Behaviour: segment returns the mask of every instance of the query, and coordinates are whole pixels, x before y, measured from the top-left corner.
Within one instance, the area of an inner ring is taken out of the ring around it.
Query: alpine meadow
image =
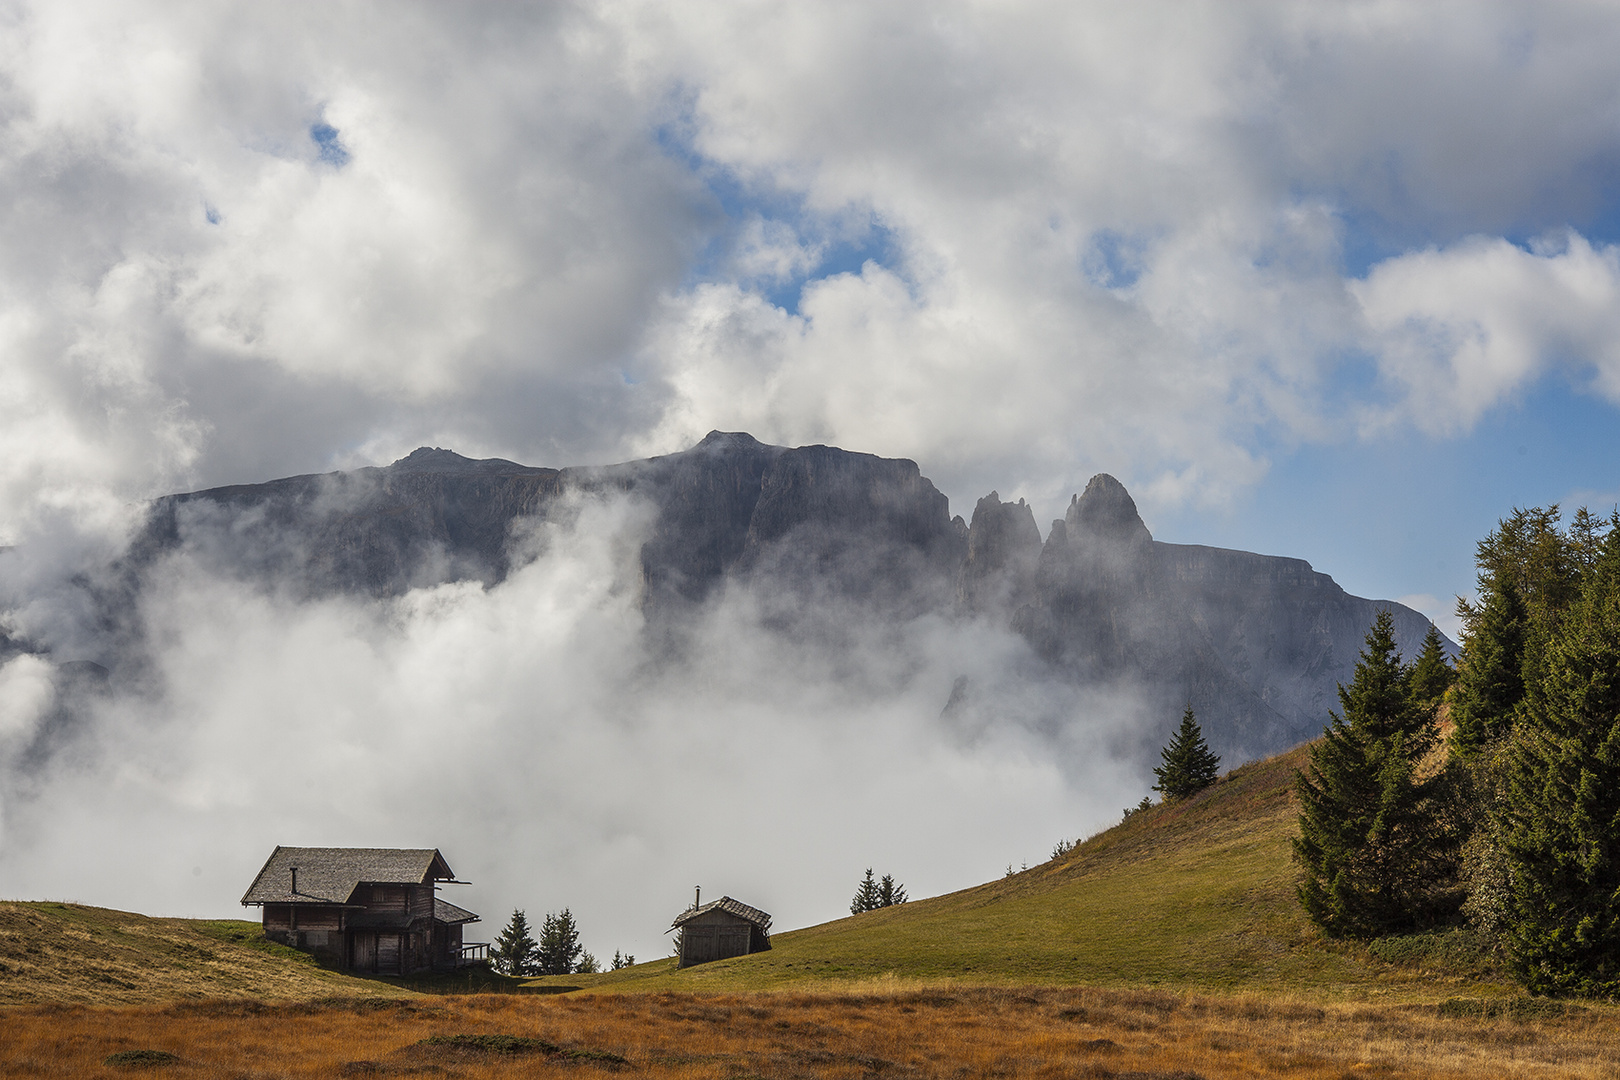
[[[0,1077],[641,1076],[699,1080],[1609,1078],[1620,1058],[1620,345],[1620,9],[1608,3],[1089,0],[938,3],[624,0],[290,3],[15,0],[0,17]]]

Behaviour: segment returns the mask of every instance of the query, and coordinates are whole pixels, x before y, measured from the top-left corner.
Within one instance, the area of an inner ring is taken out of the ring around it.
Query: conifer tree
[[[1570,608],[1547,645],[1543,676],[1533,684],[1506,753],[1506,795],[1500,822],[1512,893],[1507,939],[1515,971],[1533,993],[1620,994],[1620,530],[1612,524],[1578,601]]]
[[[1464,652],[1452,712],[1454,746],[1467,758],[1508,733],[1515,712],[1524,695],[1523,667],[1526,626],[1525,608],[1515,589],[1494,589],[1476,609],[1460,602],[1459,609],[1466,621]]]
[[[538,973],[536,966],[537,945],[532,936],[523,910],[514,909],[508,925],[496,938],[492,945],[490,955],[491,961],[497,972],[510,976],[523,977]]]
[[[868,868],[850,906],[851,915],[907,902],[906,890],[889,874],[883,875],[881,882],[876,879],[872,869]]]
[[[1436,708],[1455,680],[1456,675],[1443,649],[1439,630],[1431,623],[1410,673],[1411,692],[1419,703],[1430,708]]]
[[[1581,595],[1582,582],[1596,561],[1603,533],[1602,523],[1584,509],[1577,512],[1567,532],[1559,529],[1560,511],[1558,506],[1516,509],[1476,546],[1478,605],[1459,600],[1457,612],[1464,622],[1462,659],[1452,715],[1456,728],[1452,741],[1466,759],[1510,732],[1529,687],[1542,679],[1549,645],[1561,619]]]
[[[1158,781],[1153,789],[1163,793],[1166,799],[1177,799],[1187,797],[1212,785],[1218,777],[1219,757],[1210,750],[1196,721],[1192,707],[1187,705],[1180,726],[1169,743],[1161,751],[1163,766],[1153,769]]]
[[[575,973],[583,948],[579,941],[578,929],[569,909],[565,907],[560,913],[546,915],[543,921],[536,957],[537,974],[556,975]]]
[[[851,915],[864,912],[874,910],[881,906],[879,887],[872,868],[867,868],[864,878],[860,884],[850,906]]]
[[[1309,767],[1296,778],[1301,834],[1293,843],[1304,872],[1297,892],[1308,917],[1331,936],[1368,937],[1441,920],[1454,912],[1461,899],[1455,888],[1458,840],[1441,801],[1441,779],[1418,780],[1417,767],[1434,744],[1433,709],[1416,702],[1394,641],[1391,615],[1381,610],[1367,636],[1351,685],[1339,687],[1342,715],[1332,713],[1322,739],[1312,747]]]

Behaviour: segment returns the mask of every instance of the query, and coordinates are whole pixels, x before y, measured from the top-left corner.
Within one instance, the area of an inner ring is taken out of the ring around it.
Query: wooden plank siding
[[[477,921],[478,916],[436,897],[436,881],[453,881],[455,876],[436,849],[294,848],[278,846],[242,899],[245,905],[260,905],[264,932],[270,939],[317,954],[325,962],[356,973],[402,975],[424,970],[453,969],[461,963],[461,923]]]
[[[681,929],[679,966],[687,966],[749,954],[754,927],[752,923],[723,911],[715,909],[685,923]]]

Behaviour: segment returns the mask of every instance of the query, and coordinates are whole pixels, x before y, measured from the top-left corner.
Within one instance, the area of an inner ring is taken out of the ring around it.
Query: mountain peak
[[[1092,477],[1083,492],[1073,498],[1065,518],[1066,525],[1072,535],[1077,532],[1098,539],[1118,543],[1145,543],[1153,538],[1141,519],[1134,501],[1124,486],[1110,474],[1101,473]]]
[[[717,429],[709,432],[694,448],[715,451],[731,449],[749,449],[764,446],[750,434],[745,432],[724,432]]]
[[[424,446],[415,450],[405,457],[397,460],[387,467],[391,471],[413,473],[499,473],[540,471],[503,459],[470,459],[450,450]]]

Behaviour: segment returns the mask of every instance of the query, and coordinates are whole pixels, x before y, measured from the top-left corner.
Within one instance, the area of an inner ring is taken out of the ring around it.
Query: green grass
[[[245,921],[156,918],[116,910],[56,902],[0,902],[0,1005],[49,1003],[128,1004],[205,998],[248,997],[269,1000],[305,1000],[336,996],[398,996],[408,992],[386,982],[353,978],[320,967],[311,956],[264,939],[259,924]]]
[[[1484,950],[1461,930],[1365,945],[1323,941],[1305,919],[1294,896],[1296,877],[1290,842],[1297,825],[1291,783],[1306,754],[1300,749],[1236,770],[1212,788],[1180,803],[1156,806],[1085,842],[1064,857],[974,888],[773,936],[772,951],[677,971],[669,959],[603,975],[531,980],[530,986],[567,983],[594,990],[691,989],[783,989],[833,983],[932,982],[1083,984],[1229,992],[1298,993],[1319,999],[1389,996],[1404,1000],[1438,1000],[1464,992],[1491,997],[1515,993]]]
[[[364,994],[795,989],[916,986],[933,983],[1093,985],[1300,996],[1316,1000],[1497,1001],[1519,996],[1488,950],[1465,929],[1411,935],[1367,944],[1326,941],[1305,921],[1294,894],[1297,871],[1290,852],[1298,821],[1291,784],[1307,753],[1303,748],[1241,768],[1194,798],[1145,810],[1046,864],[966,890],[775,935],[770,952],[678,970],[669,958],[610,973],[513,980],[478,971],[400,981],[361,980],[319,968],[307,955],[264,940],[257,924],[238,921],[160,920],[65,904],[0,904],[0,1003],[43,1000],[128,1001],[235,995],[285,999]]]

